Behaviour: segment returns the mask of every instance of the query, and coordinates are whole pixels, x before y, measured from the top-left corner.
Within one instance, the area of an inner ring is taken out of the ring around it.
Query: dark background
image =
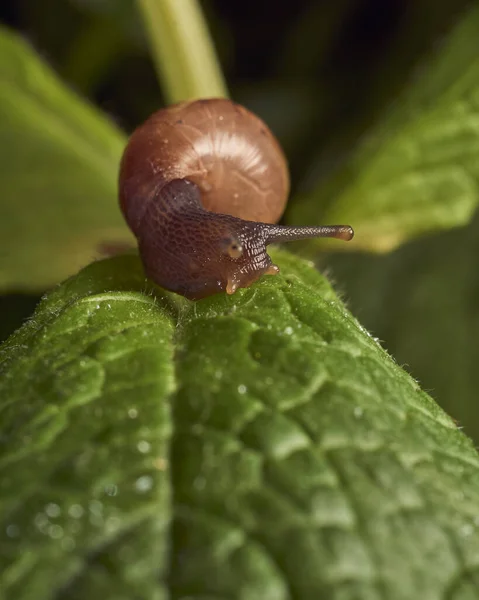
[[[469,0],[296,0],[206,0],[202,2],[232,96],[257,108],[286,139],[288,127],[302,113],[308,116],[307,125],[296,131],[295,137],[307,136],[308,149],[316,149],[342,131],[355,126],[359,115],[363,123],[386,103],[392,100],[423,53],[436,44],[458,17]],[[3,0],[0,4],[0,21],[22,32],[69,85],[101,107],[128,132],[163,102],[134,0]],[[285,139],[293,170],[301,175],[301,164],[295,153],[299,148]],[[277,105],[286,107],[277,115]]]

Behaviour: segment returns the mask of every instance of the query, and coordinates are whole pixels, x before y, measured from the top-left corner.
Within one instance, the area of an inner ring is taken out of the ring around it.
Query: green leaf
[[[378,336],[401,364],[405,364],[425,389],[430,390],[436,399],[479,444],[479,406],[477,400],[477,366],[479,362],[479,348],[476,342],[479,337],[479,278],[477,264],[479,253],[479,212],[468,227],[446,232],[409,243],[388,256],[340,256],[328,257],[328,263],[355,313],[374,335]]]
[[[284,275],[265,279],[232,297],[218,296],[195,303],[147,287],[137,258],[127,257],[96,263],[52,292],[42,303],[32,319],[3,346],[0,362],[0,514],[3,521],[0,536],[0,586],[6,598],[29,599],[240,598],[245,600],[340,599],[479,598],[477,508],[479,501],[479,458],[470,441],[344,308],[325,279],[306,263],[284,253],[276,253]]]
[[[0,32],[0,184],[2,192],[0,202],[0,288],[41,289],[53,284],[87,264],[96,256],[100,245],[128,243],[132,240],[117,205],[117,170],[125,138],[108,120],[66,88],[20,37],[2,28]]]
[[[468,223],[478,203],[479,163],[479,131],[477,124],[479,101],[479,57],[477,51],[477,40],[479,36],[479,9],[475,4],[457,25],[427,64],[419,71],[404,94],[352,155],[328,178],[324,179],[313,191],[298,198],[298,202],[291,207],[288,220],[296,222],[344,222],[352,224],[356,232],[355,240],[347,249],[390,250],[408,239],[429,231],[449,228]]]

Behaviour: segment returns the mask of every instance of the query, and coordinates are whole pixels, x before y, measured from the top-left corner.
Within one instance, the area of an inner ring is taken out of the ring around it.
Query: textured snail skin
[[[157,195],[148,205],[144,218],[148,220],[149,225],[139,237],[139,247],[147,275],[154,281],[170,290],[181,294],[191,299],[197,299],[223,291],[234,292],[237,288],[249,285],[272,267],[271,260],[266,252],[264,233],[261,223],[246,221],[227,215],[209,212],[202,208],[200,190],[195,184],[185,179],[172,181],[163,188],[160,200]],[[241,246],[244,253],[237,259],[232,259],[225,251],[234,240]]]
[[[268,243],[325,235],[347,239],[353,237],[351,228],[286,227],[275,225],[284,211],[289,191],[289,178],[287,164],[281,148],[268,128],[260,119],[244,108],[226,99],[209,99],[182,103],[156,112],[133,133],[125,150],[120,167],[120,206],[127,222],[138,240],[140,255],[147,275],[160,286],[195,300],[221,292],[234,293],[238,287],[247,287],[264,274],[273,274],[279,272],[265,250]]]

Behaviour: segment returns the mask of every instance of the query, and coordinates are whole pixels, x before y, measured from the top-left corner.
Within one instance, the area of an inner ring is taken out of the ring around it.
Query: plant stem
[[[172,103],[202,97],[226,97],[228,93],[210,36],[201,10],[197,0],[137,0],[145,25],[158,75],[164,91],[167,102]]]

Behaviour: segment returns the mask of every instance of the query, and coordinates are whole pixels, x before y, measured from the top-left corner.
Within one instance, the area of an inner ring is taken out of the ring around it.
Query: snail
[[[349,241],[354,235],[350,226],[295,227],[276,224],[283,214],[289,191],[289,175],[285,157],[276,139],[262,120],[243,107],[229,100],[213,98],[180,103],[157,111],[132,133],[121,160],[119,183],[120,206],[127,223],[138,240],[139,251],[147,276],[160,286],[194,300],[225,291],[232,295],[238,288],[247,287],[264,275],[279,273],[279,267],[273,264],[266,250],[267,244],[319,237],[331,237]]]

